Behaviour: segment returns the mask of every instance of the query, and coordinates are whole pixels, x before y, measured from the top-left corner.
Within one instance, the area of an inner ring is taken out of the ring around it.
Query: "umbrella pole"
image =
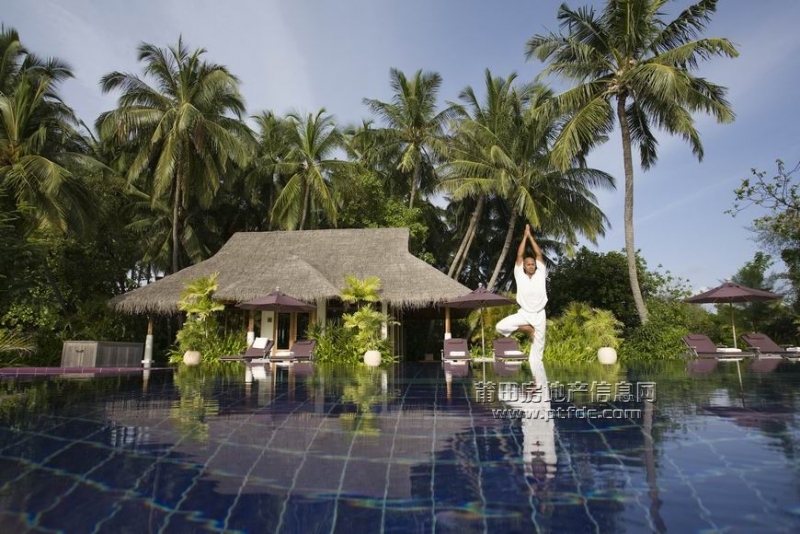
[[[729,303],[731,316],[732,324],[733,342],[734,348],[737,348],[737,343],[735,325],[734,317],[733,302]]]
[[[481,312],[482,342],[482,357],[485,358],[485,347],[484,326],[484,316],[483,307],[481,307]]]

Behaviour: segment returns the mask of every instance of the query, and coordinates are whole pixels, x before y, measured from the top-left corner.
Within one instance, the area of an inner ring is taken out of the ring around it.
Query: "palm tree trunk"
[[[482,213],[485,197],[480,196],[476,207],[467,229],[463,237],[459,248],[452,262],[448,271],[448,276],[457,279],[460,273],[460,268],[464,266],[462,258],[467,256],[470,247],[475,234],[478,221]]]
[[[463,271],[465,265],[468,258],[468,254],[475,237],[477,233],[477,228],[475,228],[469,236],[464,253],[454,275],[454,279],[458,279]]]
[[[420,161],[417,161],[414,167],[411,186],[411,190],[409,204],[409,209],[413,208],[414,201],[416,194],[417,188],[421,167]]]
[[[447,273],[449,277],[453,278],[455,271],[457,267],[460,263],[461,258],[467,243],[469,235],[469,226],[463,235],[458,249],[452,260],[449,268]]]
[[[175,273],[179,271],[179,239],[180,223],[179,219],[180,215],[180,208],[183,183],[182,171],[179,168],[176,172],[176,178],[173,203],[172,237],[172,273]]]
[[[62,310],[67,317],[69,322],[72,315],[69,304],[63,295],[47,262],[46,252],[42,259],[43,272],[48,283],[53,291],[55,297]]]
[[[268,200],[269,199],[268,208],[265,212],[264,222],[261,229],[266,228],[267,231],[272,231],[272,217],[270,216],[277,194],[279,179],[279,173],[273,171],[272,176],[272,182],[270,183]]]
[[[625,245],[631,289],[638,315],[642,324],[648,323],[648,312],[644,302],[639,284],[636,257],[636,251],[634,243],[633,212],[634,197],[633,170],[631,147],[631,139],[629,126],[625,112],[625,103],[627,95],[618,95],[617,102],[617,113],[621,130],[624,161],[625,181],[624,213]]]
[[[493,291],[496,282],[503,264],[510,248],[517,217],[517,209],[513,207],[511,214],[503,248],[497,262],[491,278],[486,288],[490,291]]]
[[[310,191],[310,185],[306,184],[304,193],[302,213],[300,222],[298,230],[303,230],[307,216],[309,199]]]

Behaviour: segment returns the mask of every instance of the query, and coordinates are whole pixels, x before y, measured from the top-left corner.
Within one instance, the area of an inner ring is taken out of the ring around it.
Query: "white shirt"
[[[516,299],[522,311],[536,313],[544,309],[547,302],[546,285],[546,268],[543,262],[536,260],[536,272],[530,277],[524,272],[523,263],[516,264],[514,268],[514,273],[517,289]]]

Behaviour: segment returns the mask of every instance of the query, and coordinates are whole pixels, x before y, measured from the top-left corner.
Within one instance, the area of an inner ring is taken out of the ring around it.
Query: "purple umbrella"
[[[733,303],[755,302],[762,302],[783,299],[782,295],[758,289],[751,288],[731,282],[726,282],[721,285],[705,292],[683,300],[688,303],[713,303],[715,304],[726,303],[730,304],[734,347],[737,346],[735,326],[733,312]]]
[[[310,311],[316,309],[316,306],[308,304],[283,293],[277,288],[272,293],[237,305],[240,308],[254,310],[260,310],[280,312],[287,312]]]
[[[265,296],[254,299],[237,305],[238,308],[253,310],[258,310],[278,312],[294,312],[311,311],[317,308],[316,306],[308,304],[283,293],[276,287],[274,291]],[[276,339],[277,321],[273,321],[273,339]]]
[[[515,304],[515,300],[510,298],[487,290],[481,284],[477,289],[466,295],[454,298],[445,303],[446,307],[465,309],[475,309],[480,308],[481,312],[481,325],[482,347],[483,353],[485,357],[484,327],[483,310],[484,307],[500,306]]]

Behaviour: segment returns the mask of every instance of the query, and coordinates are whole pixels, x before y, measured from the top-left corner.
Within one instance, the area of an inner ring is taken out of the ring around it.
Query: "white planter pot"
[[[364,363],[371,367],[376,367],[380,365],[381,361],[381,353],[376,350],[367,350],[364,355]]]
[[[611,347],[601,347],[597,353],[598,361],[602,364],[608,365],[617,363],[617,353],[615,349]]]
[[[184,353],[183,359],[183,363],[187,365],[198,365],[201,360],[201,353],[198,351],[189,350]]]

